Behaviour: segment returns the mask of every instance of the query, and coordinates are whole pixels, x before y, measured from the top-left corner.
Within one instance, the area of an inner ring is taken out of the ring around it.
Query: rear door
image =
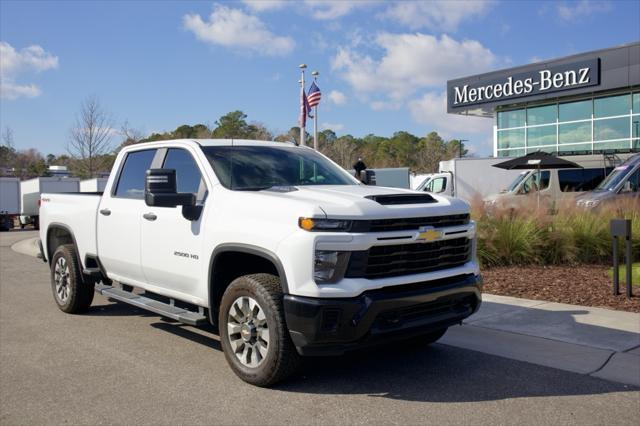
[[[110,278],[133,285],[142,285],[145,281],[142,270],[140,254],[141,224],[143,211],[145,207],[144,196],[145,178],[146,170],[152,167],[155,158],[158,153],[156,148],[129,152],[123,161],[117,176],[111,189],[103,195],[99,208],[98,217],[97,242],[99,257]]]
[[[208,259],[203,250],[204,239],[203,235],[206,211],[204,207],[208,193],[201,168],[190,151],[184,148],[168,148],[162,168],[176,170],[177,192],[196,194],[196,203],[203,207],[199,219],[194,221],[189,221],[182,216],[182,207],[144,207],[145,218],[142,219],[142,265],[146,281],[152,290],[168,296],[174,296],[197,304],[203,300],[194,300],[193,297],[204,299],[205,295],[198,285],[203,275],[203,268],[208,268]]]

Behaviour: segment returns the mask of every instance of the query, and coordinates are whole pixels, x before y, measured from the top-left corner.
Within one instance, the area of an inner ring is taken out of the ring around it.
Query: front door
[[[206,286],[199,285],[208,268],[208,257],[204,250],[204,228],[206,209],[203,208],[199,218],[193,222],[183,218],[182,207],[151,207],[145,205],[142,220],[142,266],[148,289],[167,296],[178,298],[199,304],[206,300]],[[168,148],[162,168],[176,170],[177,188],[179,193],[196,193],[197,204],[204,206],[208,193],[201,169],[192,154],[185,148]]]

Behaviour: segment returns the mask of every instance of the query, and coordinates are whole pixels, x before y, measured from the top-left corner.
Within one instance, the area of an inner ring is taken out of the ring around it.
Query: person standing
[[[355,177],[362,182],[364,182],[364,177],[362,176],[362,172],[364,172],[367,168],[366,164],[363,161],[361,157],[360,158],[359,156],[357,161],[353,166],[353,167],[355,171]]]

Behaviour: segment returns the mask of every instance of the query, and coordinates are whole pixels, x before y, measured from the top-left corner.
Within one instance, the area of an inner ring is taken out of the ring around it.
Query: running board
[[[199,312],[190,311],[170,304],[165,303],[127,291],[125,291],[118,287],[108,286],[99,283],[95,285],[95,291],[111,299],[126,303],[139,308],[144,309],[189,325],[197,326],[206,324],[208,322],[207,318],[204,314],[204,311],[201,307]]]

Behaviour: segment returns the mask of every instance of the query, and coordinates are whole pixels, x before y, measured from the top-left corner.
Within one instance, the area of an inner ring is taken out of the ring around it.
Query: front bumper
[[[459,323],[479,309],[481,301],[482,278],[478,275],[468,274],[430,281],[389,287],[364,292],[360,296],[352,298],[312,298],[285,294],[284,301],[285,316],[292,340],[301,355],[339,355],[349,350],[401,338],[405,338],[434,331]]]

